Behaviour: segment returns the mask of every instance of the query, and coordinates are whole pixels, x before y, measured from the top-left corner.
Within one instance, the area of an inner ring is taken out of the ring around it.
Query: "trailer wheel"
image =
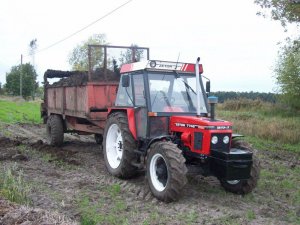
[[[104,154],[105,164],[108,171],[113,175],[120,178],[128,178],[132,177],[137,174],[137,167],[133,166],[132,162],[136,162],[137,156],[133,151],[137,148],[136,143],[129,129],[128,124],[128,120],[126,114],[119,112],[113,114],[109,117],[105,128],[104,135],[104,145],[103,143],[104,150]]]
[[[60,116],[58,115],[50,115],[48,118],[46,127],[47,139],[47,140],[50,145],[57,146],[61,146],[63,143],[64,135],[63,122]]]
[[[148,151],[147,160],[147,178],[150,189],[155,197],[161,200],[166,202],[170,202],[174,201],[178,199],[181,191],[187,182],[186,174],[187,170],[185,163],[185,159],[182,154],[181,150],[174,144],[170,142],[162,141],[153,143]]]
[[[101,145],[103,141],[103,136],[100,134],[95,134],[94,136],[96,143]]]
[[[238,140],[233,140],[232,145],[234,148],[245,149],[250,151],[253,152],[253,161],[250,174],[250,178],[246,180],[220,180],[220,182],[223,188],[227,191],[238,194],[246,194],[252,192],[252,190],[256,187],[259,177],[260,169],[260,165],[259,161],[256,156],[255,153],[248,143]]]

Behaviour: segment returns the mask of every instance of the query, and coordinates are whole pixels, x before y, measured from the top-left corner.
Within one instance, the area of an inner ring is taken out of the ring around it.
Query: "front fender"
[[[151,139],[148,144],[147,147],[148,150],[152,144],[158,141],[164,140],[168,140],[168,141],[172,139],[172,136],[168,135],[162,135]]]

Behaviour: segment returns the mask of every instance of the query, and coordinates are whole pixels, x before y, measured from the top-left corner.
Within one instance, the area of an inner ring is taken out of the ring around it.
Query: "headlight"
[[[229,142],[229,136],[224,136],[223,138],[223,142],[224,144],[228,144]]]
[[[212,136],[211,141],[212,144],[217,144],[218,140],[218,137],[216,136]]]

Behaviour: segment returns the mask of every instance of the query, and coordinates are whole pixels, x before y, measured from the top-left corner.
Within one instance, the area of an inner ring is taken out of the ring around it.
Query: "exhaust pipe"
[[[218,97],[213,96],[209,96],[208,98],[208,102],[210,105],[210,116],[211,120],[215,120],[215,104],[219,103],[218,102]]]
[[[195,69],[196,77],[196,84],[197,100],[197,117],[200,117],[201,111],[200,113],[200,109],[201,105],[200,107],[201,102],[200,95],[201,91],[200,82],[200,78],[199,67],[200,57],[198,57],[196,61]]]

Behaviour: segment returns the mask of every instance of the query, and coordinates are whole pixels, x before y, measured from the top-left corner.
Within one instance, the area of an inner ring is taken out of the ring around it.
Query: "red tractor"
[[[220,181],[222,186],[228,191],[239,194],[245,194],[251,192],[256,185],[259,174],[259,164],[249,147],[236,139],[239,136],[232,133],[232,123],[215,118],[214,107],[217,102],[217,97],[207,97],[210,87],[209,80],[204,88],[202,77],[203,69],[199,57],[195,64],[187,63],[150,60],[122,65],[120,69],[120,78],[114,99],[106,95],[102,96],[103,100],[109,97],[111,104],[98,110],[102,117],[92,117],[92,112],[85,114],[78,119],[74,118],[74,113],[69,115],[58,115],[62,124],[61,132],[66,132],[70,127],[74,130],[95,133],[99,143],[103,140],[104,159],[109,173],[123,179],[135,176],[139,170],[146,168],[147,181],[154,196],[162,201],[169,202],[178,199],[184,186],[187,182],[187,175],[188,171],[208,176],[216,176]],[[52,111],[44,105],[44,115],[45,120],[61,111]],[[55,133],[51,135],[51,122],[50,126],[50,141],[53,136],[61,142]],[[97,94],[87,90],[89,96]],[[88,110],[96,107],[84,107]],[[87,85],[96,85],[95,82]],[[91,97],[87,96],[88,102]]]
[[[253,157],[253,153],[244,147],[240,146],[233,140],[236,136],[232,135],[232,123],[214,118],[214,105],[217,99],[208,97],[203,84],[201,75],[203,70],[198,58],[197,64],[158,61],[153,60],[122,65],[121,70],[121,79],[114,107],[109,109],[109,115],[104,134],[104,154],[106,165],[110,173],[116,176],[127,178],[137,173],[137,167],[143,167],[144,161],[146,165],[147,179],[152,193],[159,199],[167,202],[176,200],[187,181],[186,176],[188,169],[195,170],[195,168],[204,175],[213,175],[217,177],[225,189],[234,193],[245,194],[251,191],[256,185],[259,174],[258,161]],[[207,83],[207,89],[211,86]]]

